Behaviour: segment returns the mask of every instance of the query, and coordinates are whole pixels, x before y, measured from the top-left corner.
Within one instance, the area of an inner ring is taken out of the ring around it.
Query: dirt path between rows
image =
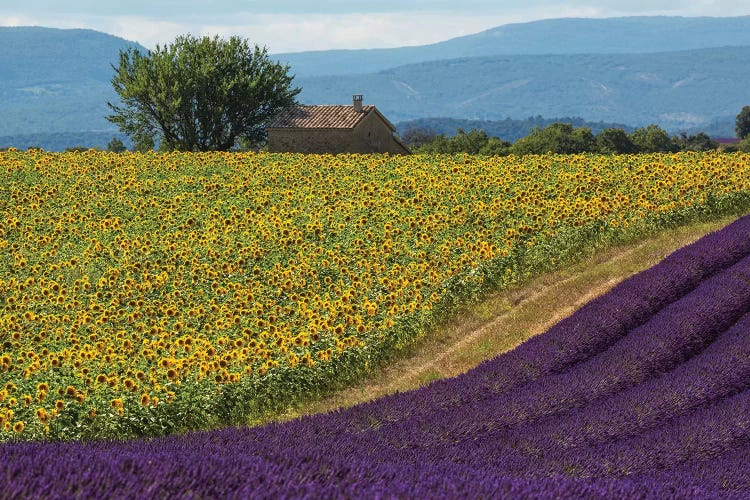
[[[408,354],[377,371],[362,384],[339,391],[319,401],[307,403],[302,407],[290,409],[278,419],[285,420],[305,414],[323,412],[352,405],[396,392],[414,389],[437,379],[456,376],[495,356],[514,348],[524,341],[543,332],[591,300],[605,293],[626,278],[656,264],[673,251],[698,239],[709,232],[719,229],[735,218],[725,218],[717,222],[697,224],[672,230],[638,243],[620,246],[598,252],[579,263],[559,271],[543,275],[522,286],[500,292],[463,312],[457,318],[425,336]]]
[[[409,381],[419,381],[421,374],[428,373],[432,370],[439,371],[443,378],[458,375],[464,371],[453,360],[472,345],[476,345],[480,339],[492,335],[503,335],[504,327],[512,316],[512,312],[500,313],[496,318],[472,331],[466,332],[466,336],[459,340],[433,359],[426,360],[420,365],[406,369],[404,374],[392,383],[397,387],[411,385]],[[563,306],[552,311],[552,316],[543,317],[537,322],[528,326],[529,337],[545,332],[555,324],[566,317],[591,300],[609,291],[619,280],[613,278],[602,284],[597,284],[597,286],[581,296],[575,296],[572,304]],[[524,300],[532,302],[541,298],[559,288],[557,284],[534,292],[534,296]],[[492,354],[500,354],[518,345],[512,342],[505,351],[499,349]]]
[[[466,371],[464,360],[468,351],[487,351],[487,356],[479,362],[510,350],[528,338],[541,334],[591,300],[605,293],[632,273],[624,276],[602,277],[584,287],[579,286],[586,281],[587,273],[580,273],[561,279],[556,273],[537,283],[493,296],[480,307],[497,313],[488,320],[482,320],[488,316],[487,311],[462,316],[451,322],[446,338],[453,341],[441,352],[427,357],[417,356],[405,359],[383,371],[403,374],[383,384],[369,385],[378,392],[388,393],[387,387],[410,389],[432,379],[456,376]],[[637,245],[620,248],[598,266],[612,265],[629,257],[647,244],[643,242]],[[530,318],[523,312],[530,308],[536,310],[542,308],[548,313]]]

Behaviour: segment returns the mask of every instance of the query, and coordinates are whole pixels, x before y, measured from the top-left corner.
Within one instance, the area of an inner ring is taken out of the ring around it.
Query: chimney
[[[353,101],[354,111],[358,113],[362,113],[363,111],[363,95],[361,94],[354,94],[353,97]]]

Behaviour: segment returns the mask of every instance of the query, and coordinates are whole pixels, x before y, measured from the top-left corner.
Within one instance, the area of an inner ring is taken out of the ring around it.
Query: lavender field
[[[534,497],[704,497],[747,498],[750,493],[750,291],[750,215],[670,255],[658,265],[631,278],[539,336],[457,378],[437,381],[419,390],[397,394],[345,410],[257,428],[236,428],[142,441],[75,443],[11,443],[0,446],[0,498],[59,497],[198,498],[277,497]]]

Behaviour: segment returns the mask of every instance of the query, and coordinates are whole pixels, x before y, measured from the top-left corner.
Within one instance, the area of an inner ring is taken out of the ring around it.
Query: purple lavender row
[[[673,371],[609,398],[527,425],[518,425],[508,430],[472,436],[473,446],[466,446],[466,440],[444,447],[443,456],[470,465],[498,468],[508,474],[561,474],[570,469],[593,476],[621,475],[673,467],[682,462],[699,460],[725,454],[737,447],[746,448],[750,437],[748,421],[750,397],[750,315],[746,315],[705,351]]]
[[[750,393],[744,392],[738,396],[720,399],[707,410],[700,408],[695,412],[674,422],[667,418],[664,426],[641,436],[611,445],[587,448],[536,449],[529,447],[534,453],[514,453],[520,444],[506,436],[480,436],[453,444],[448,440],[435,439],[431,444],[416,444],[400,440],[391,434],[374,433],[365,440],[344,439],[319,446],[307,445],[297,459],[305,463],[325,463],[329,470],[339,470],[360,463],[369,470],[379,470],[382,465],[404,467],[408,470],[420,464],[428,464],[432,467],[459,462],[465,471],[480,470],[487,476],[510,477],[534,477],[541,480],[550,475],[561,475],[568,473],[590,477],[592,485],[600,484],[602,478],[621,479],[629,473],[664,470],[694,460],[702,460],[702,470],[717,474],[726,474],[725,464],[713,467],[711,459],[739,450],[747,451],[750,438],[747,415],[750,415]],[[679,481],[670,479],[664,486],[665,490],[681,487]],[[735,472],[734,485],[739,484],[739,479],[744,478],[746,486],[748,474]],[[680,494],[691,496],[701,489],[691,484],[686,493]],[[526,439],[532,436],[536,429],[529,427]],[[335,456],[331,457],[330,451],[335,449]],[[561,429],[559,434],[564,435],[566,429]],[[524,435],[522,426],[518,432]],[[558,495],[560,489],[553,489]]]
[[[128,450],[120,451],[115,447],[87,450],[80,445],[68,452],[68,459],[49,464],[49,446],[27,446],[26,453],[12,457],[17,480],[4,485],[0,497],[13,498],[290,498],[376,497],[381,498],[425,497],[436,498],[487,498],[491,497],[536,498],[567,498],[638,497],[643,498],[710,497],[743,498],[743,490],[726,490],[724,485],[700,480],[694,473],[662,474],[614,478],[529,477],[511,476],[487,467],[478,468],[452,463],[393,464],[319,458],[315,460],[301,458],[297,453],[286,456],[279,449],[278,460],[268,461],[239,452],[234,447],[224,450],[179,447],[179,441],[171,441],[159,451]],[[700,463],[702,475],[718,466],[739,463],[735,461],[720,460]],[[60,480],[71,477],[80,479],[76,482]],[[108,465],[91,467],[91,463]]]
[[[568,459],[576,461],[576,466],[586,470],[595,477],[605,473],[611,476],[659,471],[667,471],[686,464],[702,462],[704,467],[713,468],[712,462],[733,453],[745,452],[750,448],[750,389],[733,396],[721,399],[702,409],[671,420],[668,424],[628,438],[598,446],[588,447],[584,453],[571,453]]]
[[[708,460],[696,460],[690,461],[679,467],[658,471],[649,471],[632,475],[628,478],[637,481],[645,481],[664,484],[672,482],[678,482],[687,488],[689,485],[698,486],[708,491],[720,491],[724,493],[732,491],[747,498],[750,487],[750,446],[743,445],[719,458],[715,458]]]
[[[430,432],[443,432],[443,425],[437,425],[443,412],[448,415],[445,430],[475,436],[484,428],[496,428],[530,422],[538,418],[581,406],[600,398],[610,399],[612,395],[674,368],[705,348],[719,335],[750,310],[750,255],[738,263],[705,281],[690,293],[659,311],[648,321],[630,331],[608,349],[559,373],[552,373],[516,388],[512,392],[469,402],[456,409],[434,409],[430,414],[399,421],[395,425],[405,424],[414,440],[418,428],[428,428]]]
[[[640,434],[650,429],[665,425],[668,420],[684,415],[716,401],[750,389],[750,313],[746,315],[718,338],[703,352],[667,373],[602,400],[596,401],[583,408],[575,408],[563,415],[557,414],[536,424],[524,427],[522,431],[530,441],[527,446],[537,446],[556,435],[566,437],[555,440],[558,447],[573,448],[604,443]]]

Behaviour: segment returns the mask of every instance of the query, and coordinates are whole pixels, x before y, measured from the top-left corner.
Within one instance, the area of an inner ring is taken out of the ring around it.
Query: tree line
[[[539,127],[532,130],[530,134],[512,143],[489,135],[483,130],[475,129],[467,132],[459,128],[456,135],[437,134],[430,129],[418,128],[408,129],[402,136],[402,141],[415,153],[464,153],[486,155],[514,155],[555,153],[566,154],[585,153],[622,154],[689,151],[704,151],[720,149],[727,151],[739,151],[750,152],[750,106],[745,106],[737,116],[736,132],[741,141],[735,144],[721,145],[702,132],[692,135],[682,133],[673,137],[665,130],[654,124],[639,128],[630,133],[620,128],[607,128],[595,135],[588,127],[576,127],[567,123],[554,123],[546,127]]]
[[[482,119],[477,120],[441,117],[418,118],[400,122],[396,124],[397,133],[402,134],[410,129],[423,129],[427,131],[433,131],[437,134],[445,134],[451,136],[460,128],[466,131],[474,129],[484,130],[490,136],[498,137],[510,142],[514,142],[530,133],[536,128],[543,128],[555,123],[568,123],[576,127],[588,127],[595,135],[607,128],[620,128],[631,134],[635,127],[631,127],[623,123],[596,121],[589,121],[580,117],[562,116],[550,118],[546,118],[540,115],[536,115],[522,119],[509,117],[494,120]]]

